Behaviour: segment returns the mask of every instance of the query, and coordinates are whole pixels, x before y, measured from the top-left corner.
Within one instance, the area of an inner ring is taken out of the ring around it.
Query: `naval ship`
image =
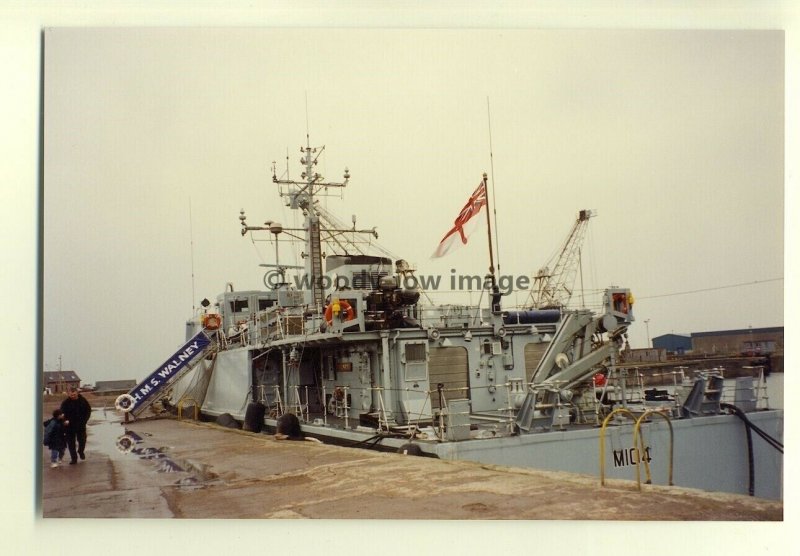
[[[170,407],[180,415],[195,411],[195,416],[254,431],[286,433],[291,438],[309,438],[356,448],[384,449],[419,456],[595,475],[603,483],[610,478],[783,499],[783,411],[766,406],[763,376],[737,378],[732,393],[725,386],[724,370],[712,369],[674,375],[673,389],[644,389],[634,367],[626,365],[627,330],[634,322],[634,298],[628,288],[609,287],[602,294],[602,309],[569,309],[559,295],[573,286],[569,280],[555,285],[549,278],[563,274],[575,262],[564,256],[554,264],[563,272],[539,271],[527,307],[506,309],[496,280],[486,173],[433,256],[443,255],[452,244],[466,241],[465,231],[476,215],[485,210],[489,240],[489,269],[485,276],[477,276],[485,293],[485,304],[469,305],[432,305],[416,279],[416,269],[376,244],[377,229],[357,229],[355,216],[351,227],[320,204],[320,197],[349,185],[350,173],[345,169],[342,182],[328,181],[315,170],[324,147],[312,147],[308,138],[301,149],[301,180],[279,177],[274,164],[272,182],[289,208],[302,214],[303,224],[296,229],[271,221],[258,226],[248,224],[244,209],[240,212],[241,236],[260,234],[275,243],[275,263],[265,266],[264,290],[236,290],[230,282],[212,303],[206,299],[186,323],[186,342],[131,391],[117,398],[116,406],[128,419],[145,417],[148,409]],[[302,245],[303,266],[280,265],[278,242],[295,241]],[[581,211],[561,254],[571,253],[593,212]]]

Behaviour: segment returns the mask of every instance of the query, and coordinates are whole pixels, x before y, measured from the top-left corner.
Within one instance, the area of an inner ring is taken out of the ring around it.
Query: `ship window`
[[[247,312],[249,309],[248,299],[244,299],[242,300],[234,300],[230,301],[231,311],[235,313],[243,312]]]
[[[422,362],[426,361],[426,348],[425,344],[421,343],[410,343],[405,345],[405,359],[407,363],[416,362]]]
[[[749,354],[771,353],[775,351],[775,341],[755,341],[751,342],[743,342],[744,349],[743,351]]]
[[[262,311],[268,308],[273,306],[277,302],[274,300],[258,298],[258,307],[259,311]]]
[[[353,283],[352,285],[353,289],[377,289],[382,277],[388,276],[387,271],[369,272],[364,270],[353,274]]]

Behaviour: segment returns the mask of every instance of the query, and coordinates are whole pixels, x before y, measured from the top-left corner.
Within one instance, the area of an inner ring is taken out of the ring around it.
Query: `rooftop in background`
[[[719,331],[699,332],[690,333],[692,337],[721,336],[739,335],[753,333],[753,334],[768,333],[784,333],[784,326],[778,327],[756,328],[739,329]]]
[[[668,352],[675,353],[683,353],[692,349],[692,343],[690,335],[678,334],[671,333],[653,337],[652,342],[652,347],[655,348],[664,349]]]
[[[127,391],[136,386],[136,380],[130,379],[128,380],[119,380],[101,381],[97,381],[95,385],[95,392],[99,393],[113,391]]]
[[[73,371],[45,371],[43,378],[45,384],[51,383],[64,382],[73,382],[77,381],[80,382],[80,377]]]

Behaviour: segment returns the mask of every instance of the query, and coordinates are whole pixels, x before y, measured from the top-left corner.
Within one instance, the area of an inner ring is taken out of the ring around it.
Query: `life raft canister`
[[[205,329],[212,330],[217,330],[221,325],[221,318],[219,314],[209,314],[203,315],[202,320],[202,324]]]
[[[326,307],[324,315],[326,321],[330,326],[333,322],[333,316],[342,315],[341,320],[344,321],[349,321],[355,319],[355,311],[351,305],[345,300],[333,299],[331,303]]]

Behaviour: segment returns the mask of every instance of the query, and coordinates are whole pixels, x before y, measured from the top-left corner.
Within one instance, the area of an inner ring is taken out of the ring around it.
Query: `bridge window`
[[[276,304],[276,300],[258,298],[258,310],[261,311],[273,306]]]
[[[231,311],[235,313],[244,312],[248,312],[249,308],[248,299],[243,299],[241,300],[231,300],[230,303]]]

